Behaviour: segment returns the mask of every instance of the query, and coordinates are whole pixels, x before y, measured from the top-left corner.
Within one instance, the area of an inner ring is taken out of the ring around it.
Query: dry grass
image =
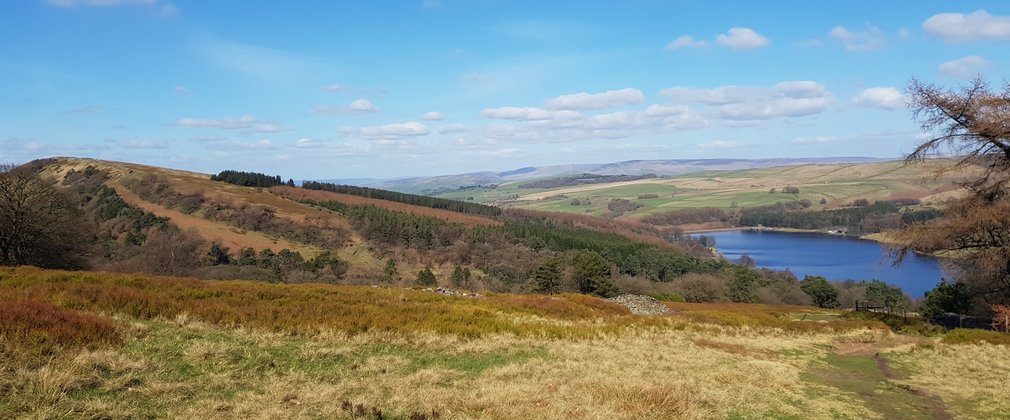
[[[786,306],[714,304],[669,304],[675,313],[668,317],[630,316],[625,308],[584,295],[542,296],[491,295],[483,299],[452,298],[414,290],[318,285],[275,285],[247,282],[220,282],[17,268],[0,270],[0,299],[43,299],[53,303],[52,310],[78,314],[59,307],[102,312],[119,317],[121,342],[56,354],[42,366],[30,367],[0,358],[0,417],[77,417],[352,418],[360,409],[366,419],[374,410],[391,419],[437,413],[439,418],[630,418],[882,418],[892,413],[879,404],[880,396],[859,394],[864,388],[906,392],[875,372],[863,353],[835,356],[849,346],[873,346],[905,375],[893,382],[941,397],[954,414],[991,418],[1007,412],[1005,378],[1010,372],[1010,354],[1005,346],[981,345],[951,346],[930,338],[902,339],[872,321],[851,321],[817,309]],[[814,372],[847,373],[849,361],[861,361],[853,368],[872,370],[846,376],[847,387],[836,387]],[[904,396],[913,404],[921,399],[910,393]]]
[[[6,357],[16,359],[25,363],[33,363],[63,351],[93,348],[118,344],[120,340],[118,328],[111,320],[93,314],[60,308],[49,304],[36,301],[20,300],[0,300],[0,351]]]
[[[916,347],[904,352],[887,353],[888,357],[896,360],[909,377],[901,382],[914,387],[924,389],[941,398],[955,412],[959,412],[967,417],[995,419],[1000,418],[1010,418],[1010,387],[1007,379],[1010,374],[1010,346],[1002,345],[983,344],[953,345],[940,344]]]
[[[540,336],[591,336],[615,326],[597,323],[597,319],[612,319],[630,316],[626,308],[597,299],[579,295],[546,296],[528,295],[492,295],[480,300],[445,296],[421,291],[360,286],[290,285],[240,281],[209,281],[136,275],[51,271],[24,267],[0,269],[0,299],[17,298],[50,302],[67,308],[121,314],[140,319],[174,318],[182,314],[219,326],[252,328],[268,331],[311,335],[327,331],[338,331],[350,334],[370,332],[392,332],[397,333],[430,332],[471,337],[503,333]],[[562,324],[516,322],[516,318],[549,318],[566,321]]]

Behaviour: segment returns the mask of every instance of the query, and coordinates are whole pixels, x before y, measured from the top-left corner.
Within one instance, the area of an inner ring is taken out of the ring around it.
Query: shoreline
[[[717,228],[708,229],[686,230],[681,233],[691,235],[698,234],[724,232],[749,230],[774,232],[783,233],[808,233],[846,238],[863,240],[873,242],[887,248],[898,248],[904,245],[889,238],[881,232],[868,234],[860,236],[847,234],[833,233],[829,231],[810,229],[784,228],[774,227],[764,227],[760,228],[748,226],[738,226],[740,227]],[[938,253],[926,253],[918,251],[912,251],[916,254],[941,259],[957,259],[947,255],[943,255]]]

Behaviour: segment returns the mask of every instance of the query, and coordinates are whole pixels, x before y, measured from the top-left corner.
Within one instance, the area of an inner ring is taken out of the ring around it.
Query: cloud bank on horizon
[[[787,9],[741,1],[719,5],[585,2],[578,8],[539,2],[418,1],[389,4],[246,4],[239,15],[224,3],[189,0],[38,0],[6,5],[0,27],[0,105],[0,161],[21,162],[40,157],[70,155],[139,162],[209,172],[230,169],[259,170],[296,178],[383,178],[509,169],[519,166],[646,159],[864,156],[897,157],[909,151],[922,135],[906,110],[904,87],[911,76],[951,86],[982,75],[996,85],[1006,79],[1010,59],[1004,52],[1010,43],[1010,4],[995,1],[921,2],[915,6],[863,1],[834,5],[792,5]]]

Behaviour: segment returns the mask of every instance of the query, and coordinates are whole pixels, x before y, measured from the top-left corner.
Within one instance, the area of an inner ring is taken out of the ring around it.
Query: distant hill
[[[821,158],[815,163],[800,163],[791,159],[738,160],[727,159],[688,161],[633,161],[602,165],[596,175],[578,174],[504,182],[491,187],[453,189],[436,196],[505,207],[585,214],[631,220],[681,209],[704,208],[737,209],[808,199],[815,209],[844,207],[858,199],[880,200],[913,199],[936,204],[957,194],[960,188],[957,182],[964,173],[949,173],[939,178],[933,177],[934,170],[951,162],[944,160],[934,160],[918,165],[906,165],[904,161],[852,158],[865,161],[860,163],[836,163]],[[663,175],[676,168],[689,172],[677,175]]]
[[[689,159],[635,160],[611,163],[554,165],[534,167],[525,167],[503,172],[478,172],[425,177],[412,177],[382,180],[357,179],[333,180],[317,180],[324,182],[344,183],[418,194],[433,195],[468,187],[490,185],[516,181],[589,173],[603,175],[637,175],[654,174],[660,176],[673,176],[702,171],[752,169],[779,166],[814,164],[863,163],[877,162],[887,160],[863,157],[831,157],[829,158],[784,158],[762,159]]]

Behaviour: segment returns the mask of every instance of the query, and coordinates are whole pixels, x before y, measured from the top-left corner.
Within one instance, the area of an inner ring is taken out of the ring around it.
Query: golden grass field
[[[640,205],[638,209],[624,213],[619,219],[634,220],[648,215],[688,208],[716,207],[725,209],[751,207],[804,199],[810,200],[817,209],[845,206],[857,199],[864,198],[871,201],[913,197],[929,204],[938,204],[959,194],[959,183],[970,172],[962,171],[936,176],[937,171],[950,166],[953,161],[937,159],[912,165],[899,161],[854,164],[813,164],[744,170],[697,172],[678,176],[545,189],[522,189],[518,187],[523,181],[504,184],[491,191],[466,191],[446,193],[439,196],[478,202],[503,204],[507,206],[547,211],[583,213],[600,216],[608,214],[607,204],[614,199],[630,200]],[[788,186],[799,188],[800,194],[768,193],[773,188],[779,191]],[[572,205],[572,199],[589,200],[591,205]]]
[[[594,419],[689,418],[1010,418],[1010,343],[998,345],[965,338],[923,337],[895,334],[879,321],[852,318],[840,312],[804,307],[726,304],[671,304],[669,316],[632,316],[625,307],[582,295],[532,296],[490,294],[483,298],[450,297],[411,289],[316,285],[284,285],[237,281],[220,282],[132,275],[0,268],[0,370],[0,418],[65,418],[378,418],[585,418]],[[1007,336],[983,336],[998,343]]]

